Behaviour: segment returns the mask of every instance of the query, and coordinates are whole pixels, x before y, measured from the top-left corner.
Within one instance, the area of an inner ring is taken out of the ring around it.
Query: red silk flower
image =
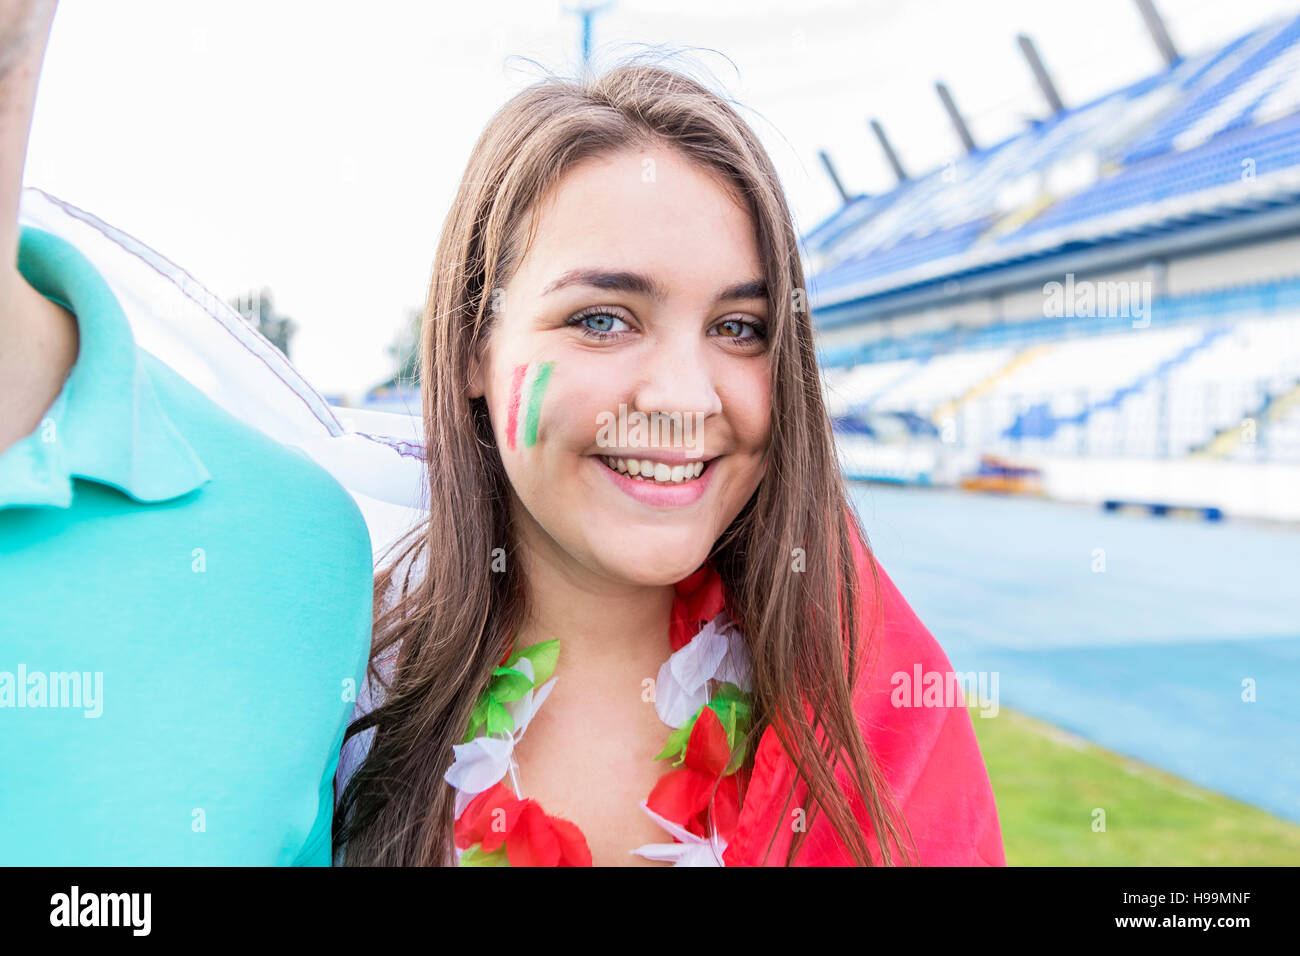
[[[492,853],[504,843],[510,866],[592,866],[592,857],[584,836],[576,825],[562,818],[547,815],[533,799],[519,800],[502,781],[478,794],[465,808],[455,824],[454,837],[456,846],[463,850],[478,842],[483,852]]]
[[[719,836],[726,841],[737,824],[740,812],[740,798],[737,774],[722,775],[731,757],[724,727],[714,711],[706,706],[697,718],[689,736],[683,766],[668,773],[659,779],[647,800],[649,809],[705,839],[708,835],[708,815],[711,802],[715,829]]]

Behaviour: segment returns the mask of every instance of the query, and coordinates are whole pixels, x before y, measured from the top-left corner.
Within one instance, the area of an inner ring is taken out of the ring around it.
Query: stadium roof
[[[1300,21],[1299,17],[1265,25],[1211,52],[1181,60],[1156,75],[1031,125],[1020,133],[880,195],[854,198],[805,237],[811,298],[822,328],[857,321],[874,311],[1006,283],[1014,276],[1069,254],[1071,262],[1132,257],[1147,249],[1168,251],[1193,237],[1300,227]]]

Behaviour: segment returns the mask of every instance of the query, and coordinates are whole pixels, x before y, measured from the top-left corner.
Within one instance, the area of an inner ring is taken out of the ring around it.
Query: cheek
[[[505,446],[510,451],[533,448],[542,433],[542,418],[555,369],[554,361],[545,360],[512,366],[506,384],[502,434]]]
[[[754,451],[768,443],[771,430],[771,403],[770,384],[766,365],[761,365],[728,379],[726,390],[722,397],[729,422],[744,450]]]
[[[555,359],[537,359],[527,363],[508,365],[497,373],[492,397],[493,419],[502,453],[508,458],[530,458],[543,452],[572,450],[580,453],[593,442],[602,396],[584,374],[583,364]]]

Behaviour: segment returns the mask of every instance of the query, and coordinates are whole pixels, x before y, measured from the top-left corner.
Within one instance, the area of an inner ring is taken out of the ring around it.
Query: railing
[[[1285,376],[1265,379],[1199,383],[1156,382],[1128,398],[1116,408],[1093,408],[1106,395],[1085,389],[1062,392],[995,394],[969,400],[937,423],[944,442],[959,450],[1020,455],[1050,455],[1165,459],[1191,456],[1262,462],[1300,462],[1300,379]],[[915,409],[925,415],[941,405],[937,400]]]

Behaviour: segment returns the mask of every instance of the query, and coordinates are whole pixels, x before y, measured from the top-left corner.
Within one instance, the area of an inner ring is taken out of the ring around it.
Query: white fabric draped
[[[96,217],[42,191],[30,188],[23,190],[19,222],[62,237],[84,254],[111,286],[130,323],[137,344],[167,364],[231,414],[285,444],[299,449],[325,468],[351,493],[367,521],[376,560],[404,533],[419,522],[424,510],[423,430],[418,416],[332,407],[273,345],[251,327],[232,307],[175,264],[147,246]]]

